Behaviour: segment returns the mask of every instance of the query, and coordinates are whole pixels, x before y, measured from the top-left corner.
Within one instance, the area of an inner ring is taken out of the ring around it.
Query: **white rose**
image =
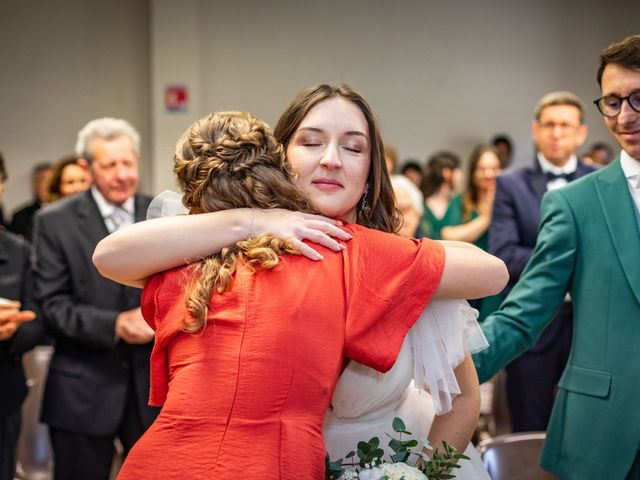
[[[360,471],[358,476],[359,480],[379,480],[383,474],[381,468],[377,467],[373,467]]]
[[[404,463],[392,463],[390,464],[386,463],[381,466],[381,476],[386,475],[391,480],[398,480],[402,479],[407,480],[427,480],[427,478],[421,471],[416,468],[409,466]]]
[[[338,480],[347,480],[356,479],[358,478],[358,474],[355,468],[352,468],[345,470]]]

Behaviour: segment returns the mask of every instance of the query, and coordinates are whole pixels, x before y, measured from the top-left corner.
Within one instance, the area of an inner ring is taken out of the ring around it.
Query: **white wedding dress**
[[[439,300],[430,303],[405,339],[402,349],[394,366],[389,372],[383,374],[355,362],[350,362],[338,381],[332,401],[332,407],[325,417],[324,430],[325,445],[331,459],[343,458],[348,452],[356,449],[357,442],[377,436],[386,454],[390,452],[387,433],[394,434],[391,425],[394,417],[401,417],[414,439],[427,438],[434,415],[448,412],[451,408],[451,402],[460,392],[453,370],[463,361],[465,355],[484,349],[488,344],[476,320],[477,312],[470,307],[466,301],[448,300]],[[460,461],[461,468],[450,472],[459,480],[491,480],[474,446],[470,444],[464,453],[472,459]]]
[[[437,300],[430,302],[408,334],[394,366],[389,372],[383,374],[355,362],[350,362],[338,381],[332,400],[332,407],[325,417],[324,428],[325,445],[331,459],[341,458],[356,448],[358,441],[378,437],[385,452],[389,452],[386,432],[392,433],[392,421],[395,416],[402,418],[414,439],[426,438],[434,415],[448,412],[451,408],[451,402],[460,392],[453,369],[463,361],[465,354],[485,349],[488,344],[476,320],[477,312],[470,307],[466,301],[450,300]],[[154,198],[148,209],[147,219],[185,214],[187,210],[182,204],[181,195],[166,189]],[[491,480],[472,444],[463,452],[470,457],[471,461],[462,461],[461,468],[452,472],[458,480]]]

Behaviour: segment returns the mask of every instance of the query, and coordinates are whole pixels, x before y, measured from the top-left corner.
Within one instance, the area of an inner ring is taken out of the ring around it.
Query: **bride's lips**
[[[312,185],[320,190],[327,191],[334,191],[343,188],[343,185],[335,179],[325,178],[321,178],[312,181]]]

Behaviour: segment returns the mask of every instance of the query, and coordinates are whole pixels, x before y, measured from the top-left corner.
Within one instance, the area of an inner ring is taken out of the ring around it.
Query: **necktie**
[[[112,227],[111,231],[113,232],[130,223],[130,215],[123,209],[119,207],[116,207],[109,217],[110,221],[111,221]]]

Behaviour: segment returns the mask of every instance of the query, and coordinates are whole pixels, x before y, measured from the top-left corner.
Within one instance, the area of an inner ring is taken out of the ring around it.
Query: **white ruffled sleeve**
[[[451,410],[453,399],[461,393],[453,370],[464,361],[465,355],[475,353],[489,346],[477,320],[478,312],[463,300],[434,300],[428,304],[418,320],[411,329],[409,334],[414,358],[414,380],[416,388],[430,391],[437,414],[442,414]]]
[[[188,211],[182,203],[182,195],[179,194],[171,190],[165,190],[153,198],[147,210],[147,220],[163,217],[168,217],[186,214],[188,214]]]

